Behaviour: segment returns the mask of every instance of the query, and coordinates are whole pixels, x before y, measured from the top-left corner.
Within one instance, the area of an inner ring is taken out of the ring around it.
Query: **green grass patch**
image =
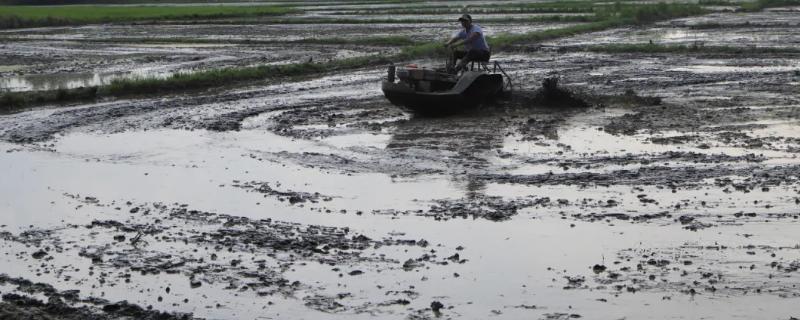
[[[63,89],[44,91],[20,92],[9,92],[0,94],[0,113],[8,113],[28,106],[49,103],[66,103],[70,102],[92,100],[97,97],[98,87],[84,87],[86,88],[67,89]]]
[[[195,0],[170,0],[166,1],[152,0],[0,0],[0,5],[23,5],[46,6],[57,5],[95,5],[99,4],[106,5],[155,4],[165,4],[169,5],[173,4],[190,3],[195,4],[199,3],[214,4],[241,3],[244,1],[238,0],[205,0],[201,1]],[[372,0],[350,1],[332,0],[334,1],[320,1],[303,3],[299,3],[295,0],[280,0],[276,1],[272,0],[268,2],[288,6],[297,7],[308,6],[331,5],[358,5],[381,4],[403,4],[419,2],[423,2],[425,0]]]
[[[390,63],[389,58],[378,56],[367,56],[320,63],[302,63],[282,65],[271,65],[250,67],[217,69],[190,73],[179,73],[164,79],[151,78],[131,79],[121,79],[113,80],[111,84],[101,87],[98,92],[98,96],[123,96],[127,95],[161,93],[213,87],[218,87],[222,84],[228,84],[247,81],[252,81],[291,77],[298,77],[339,70]]]
[[[349,45],[395,46],[406,46],[416,44],[410,37],[404,36],[376,36],[378,37],[344,38],[339,37],[327,38],[306,38],[294,40],[261,40],[239,39],[207,39],[185,38],[160,38],[156,37],[148,38],[126,38],[72,39],[70,41],[93,43],[121,43],[150,44],[218,44],[249,45],[274,45],[297,44]],[[28,38],[0,37],[0,41],[39,41],[42,39]]]
[[[233,6],[227,5],[181,6],[112,6],[90,5],[73,5],[71,6],[0,6],[0,28],[11,28],[64,25],[73,25],[95,23],[124,22],[147,20],[182,19],[217,18],[258,16],[281,15],[297,11],[293,8],[276,6]]]

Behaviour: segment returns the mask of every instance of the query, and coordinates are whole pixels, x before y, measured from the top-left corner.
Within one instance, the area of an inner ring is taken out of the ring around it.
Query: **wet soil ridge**
[[[547,163],[564,169],[575,168],[582,168],[586,169],[603,167],[609,165],[629,165],[633,164],[650,165],[672,162],[679,163],[706,164],[741,163],[760,163],[768,159],[764,155],[748,154],[744,155],[712,154],[694,152],[674,151],[669,151],[662,153],[650,153],[638,155],[616,156],[606,156],[588,157],[581,159],[560,159],[556,158],[540,159],[526,159],[525,162],[531,164],[542,164]],[[672,140],[669,138],[653,138],[653,143],[670,143],[662,140]]]
[[[321,201],[332,201],[331,197],[322,195],[317,192],[312,193],[291,191],[292,190],[282,191],[276,190],[267,182],[255,182],[257,181],[241,183],[234,181],[233,187],[236,187],[264,194],[265,197],[270,196],[275,197],[282,202],[287,200],[289,204],[306,203],[304,202],[317,203]],[[279,183],[276,187],[280,187]]]
[[[490,197],[481,195],[470,198],[466,200],[439,200],[426,211],[418,214],[422,216],[434,217],[437,220],[445,220],[453,218],[481,218],[494,221],[502,221],[507,220],[518,213],[518,210],[539,205],[548,203],[550,198],[530,199],[504,200],[502,197]]]
[[[190,314],[168,313],[154,310],[150,307],[146,308],[124,301],[112,302],[99,298],[80,298],[80,290],[72,290],[60,291],[45,283],[36,283],[23,278],[12,278],[5,274],[0,274],[0,285],[4,286],[8,285],[15,286],[15,293],[3,293],[0,305],[0,319],[32,319],[95,320],[118,319],[169,320],[187,320],[196,319]],[[46,299],[36,298],[43,295]]]
[[[793,165],[789,166],[745,166],[737,167],[731,166],[706,168],[690,166],[655,166],[643,167],[636,170],[617,170],[605,173],[582,172],[574,173],[552,173],[529,175],[495,174],[483,174],[475,175],[474,178],[491,182],[536,185],[577,185],[581,186],[626,185],[661,186],[674,190],[677,186],[688,187],[704,185],[703,180],[731,176],[744,177],[748,188],[735,188],[739,190],[753,190],[759,187],[766,188],[773,186],[785,184],[792,185],[797,184],[800,173],[800,166]]]

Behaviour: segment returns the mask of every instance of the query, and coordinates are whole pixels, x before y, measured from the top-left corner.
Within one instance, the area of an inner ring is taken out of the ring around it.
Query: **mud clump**
[[[77,290],[58,291],[49,284],[41,283],[35,283],[23,278],[13,278],[0,273],[0,284],[9,284],[16,285],[18,293],[7,293],[2,295],[2,302],[0,302],[0,319],[41,319],[64,320],[95,320],[118,319],[169,320],[185,320],[196,319],[190,314],[170,313],[153,310],[123,301],[113,303],[103,299],[95,298],[79,298]],[[46,297],[46,301],[28,295],[42,295]]]
[[[559,86],[559,78],[555,77],[544,78],[542,82],[542,88],[536,92],[531,101],[536,105],[538,105],[561,108],[586,108],[591,106],[589,102],[587,102],[585,98],[581,97],[576,93]]]
[[[313,203],[317,203],[320,201],[329,201],[333,199],[331,197],[322,195],[317,192],[312,193],[304,192],[297,192],[289,190],[283,191],[277,190],[269,185],[267,182],[253,182],[241,183],[235,182],[233,186],[263,194],[265,196],[275,197],[280,201],[287,201],[291,204],[310,202]]]

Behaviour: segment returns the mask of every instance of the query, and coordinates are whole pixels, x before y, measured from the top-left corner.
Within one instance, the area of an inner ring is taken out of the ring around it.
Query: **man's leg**
[[[462,50],[453,50],[450,62],[447,67],[446,65],[448,71],[457,71],[456,66],[456,64],[459,59],[463,59],[467,54],[468,53]]]
[[[455,71],[460,71],[464,69],[467,63],[474,60],[472,58],[475,54],[475,50],[470,50],[466,52],[463,52],[462,50],[462,54],[460,58],[461,59],[456,67]]]
[[[490,53],[488,51],[480,50],[469,50],[459,64],[456,69],[460,70],[466,67],[467,64],[473,61],[488,61],[490,57]]]

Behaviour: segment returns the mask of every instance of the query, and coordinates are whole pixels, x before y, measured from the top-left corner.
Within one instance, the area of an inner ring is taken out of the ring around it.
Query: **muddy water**
[[[771,11],[769,12],[743,13],[736,13],[726,12],[675,20],[657,24],[661,27],[640,29],[616,29],[587,34],[569,39],[568,42],[559,40],[548,44],[567,45],[587,45],[633,43],[639,44],[643,43],[670,44],[747,47],[797,47],[800,42],[795,31],[800,19],[796,13],[781,11]],[[699,25],[711,27],[694,28]]]
[[[0,210],[4,218],[0,224],[0,270],[9,275],[46,283],[61,291],[79,289],[81,298],[96,297],[206,318],[287,318],[308,319],[353,318],[424,319],[437,317],[431,302],[441,302],[440,318],[562,319],[577,318],[684,319],[797,318],[800,247],[797,238],[800,173],[796,58],[770,55],[749,56],[564,53],[542,52],[495,54],[520,84],[512,99],[448,118],[417,118],[388,104],[377,87],[384,70],[360,70],[268,86],[255,85],[222,92],[80,105],[62,109],[41,109],[0,117]],[[557,108],[531,99],[539,81],[548,74],[560,74],[563,86],[597,101],[587,108]],[[46,301],[43,293],[0,280],[0,293],[27,292]],[[662,97],[661,104],[634,99],[633,95]],[[608,94],[628,95],[628,99],[598,99]],[[614,30],[624,38],[642,31]]]
[[[110,300],[128,299],[160,309],[190,312],[202,317],[295,316],[305,318],[328,318],[332,315],[308,309],[300,303],[304,297],[348,292],[354,295],[340,300],[345,306],[338,316],[354,317],[364,308],[388,318],[404,318],[409,309],[424,309],[431,300],[446,300],[449,316],[542,316],[564,313],[610,317],[658,315],[690,318],[699,314],[714,317],[724,314],[763,316],[763,310],[720,307],[756,299],[779,317],[790,311],[794,300],[744,296],[736,293],[694,296],[667,289],[611,296],[603,290],[564,290],[566,276],[591,274],[591,265],[611,262],[618,252],[630,248],[678,248],[686,244],[707,245],[724,243],[731,248],[755,243],[778,247],[796,245],[792,232],[781,226],[792,221],[761,222],[716,226],[712,232],[691,232],[667,220],[641,224],[623,222],[608,224],[559,219],[559,211],[582,212],[568,207],[525,210],[508,222],[460,219],[441,222],[413,215],[353,214],[352,210],[424,210],[433,200],[474,196],[474,189],[459,183],[453,173],[426,175],[410,179],[397,179],[385,174],[364,172],[353,174],[283,162],[262,162],[247,154],[319,152],[346,156],[354,151],[328,139],[300,140],[257,131],[226,132],[156,130],[113,134],[71,133],[48,143],[46,152],[4,143],[2,165],[11,176],[3,182],[4,208],[10,215],[5,229],[15,233],[33,224],[39,228],[57,228],[65,222],[81,225],[100,219],[127,220],[127,203],[186,203],[192,208],[259,219],[267,218],[300,223],[343,227],[377,238],[400,233],[410,239],[425,239],[448,256],[457,252],[469,261],[460,266],[434,266],[420,271],[406,271],[364,261],[343,267],[367,272],[343,279],[329,267],[312,264],[296,266],[284,276],[312,285],[292,298],[269,297],[275,305],[262,310],[263,298],[251,293],[222,298],[224,284],[209,284],[193,290],[180,275],[133,276],[132,284],[83,290],[82,295],[101,295]],[[506,184],[490,184],[477,192],[511,198],[548,196],[575,202],[582,198],[614,198],[629,212],[652,212],[634,196],[638,193],[652,194],[656,201],[668,202],[674,197],[655,188],[615,187],[566,188],[562,186],[513,187]],[[648,153],[670,148],[642,145],[641,138],[598,145],[590,140],[598,116],[619,114],[612,111],[574,116],[558,129],[559,140],[580,152]],[[301,208],[232,187],[233,181],[271,181],[285,189],[315,191],[332,197],[331,202]],[[38,275],[12,258],[3,267],[18,276],[33,277],[65,289],[96,284],[96,279],[80,271],[63,271],[58,276]],[[376,297],[411,288],[419,294],[404,308],[363,305]],[[775,201],[759,196],[716,208],[703,208],[704,215],[729,214],[728,205],[747,211],[751,199],[781,203],[792,190],[770,192]],[[549,153],[545,147],[527,146],[512,138],[503,143],[500,149],[520,157]],[[92,264],[66,251],[47,263],[85,270]],[[711,202],[726,196],[701,190],[680,192],[678,197]],[[163,283],[168,283],[172,290],[161,303],[148,294],[131,298],[131,290],[165,291]],[[116,204],[97,208],[63,195],[76,193]],[[382,249],[378,252],[403,262],[410,256],[402,250]],[[362,154],[386,149],[385,143],[359,144]],[[72,235],[58,231],[63,241],[89,239],[77,229]],[[31,250],[11,244],[5,249],[12,254]],[[759,276],[744,277],[735,284],[757,283]],[[759,256],[746,256],[739,264],[758,263]],[[92,244],[114,240],[92,235]],[[330,209],[335,213],[315,213],[314,207]],[[782,257],[796,260],[797,252],[786,252]],[[769,212],[781,212],[789,208],[777,207]],[[675,308],[690,302],[693,308]],[[174,252],[174,245],[160,250]],[[555,248],[551,243],[570,243]],[[404,133],[395,131],[390,140]],[[351,211],[341,215],[340,208]]]

